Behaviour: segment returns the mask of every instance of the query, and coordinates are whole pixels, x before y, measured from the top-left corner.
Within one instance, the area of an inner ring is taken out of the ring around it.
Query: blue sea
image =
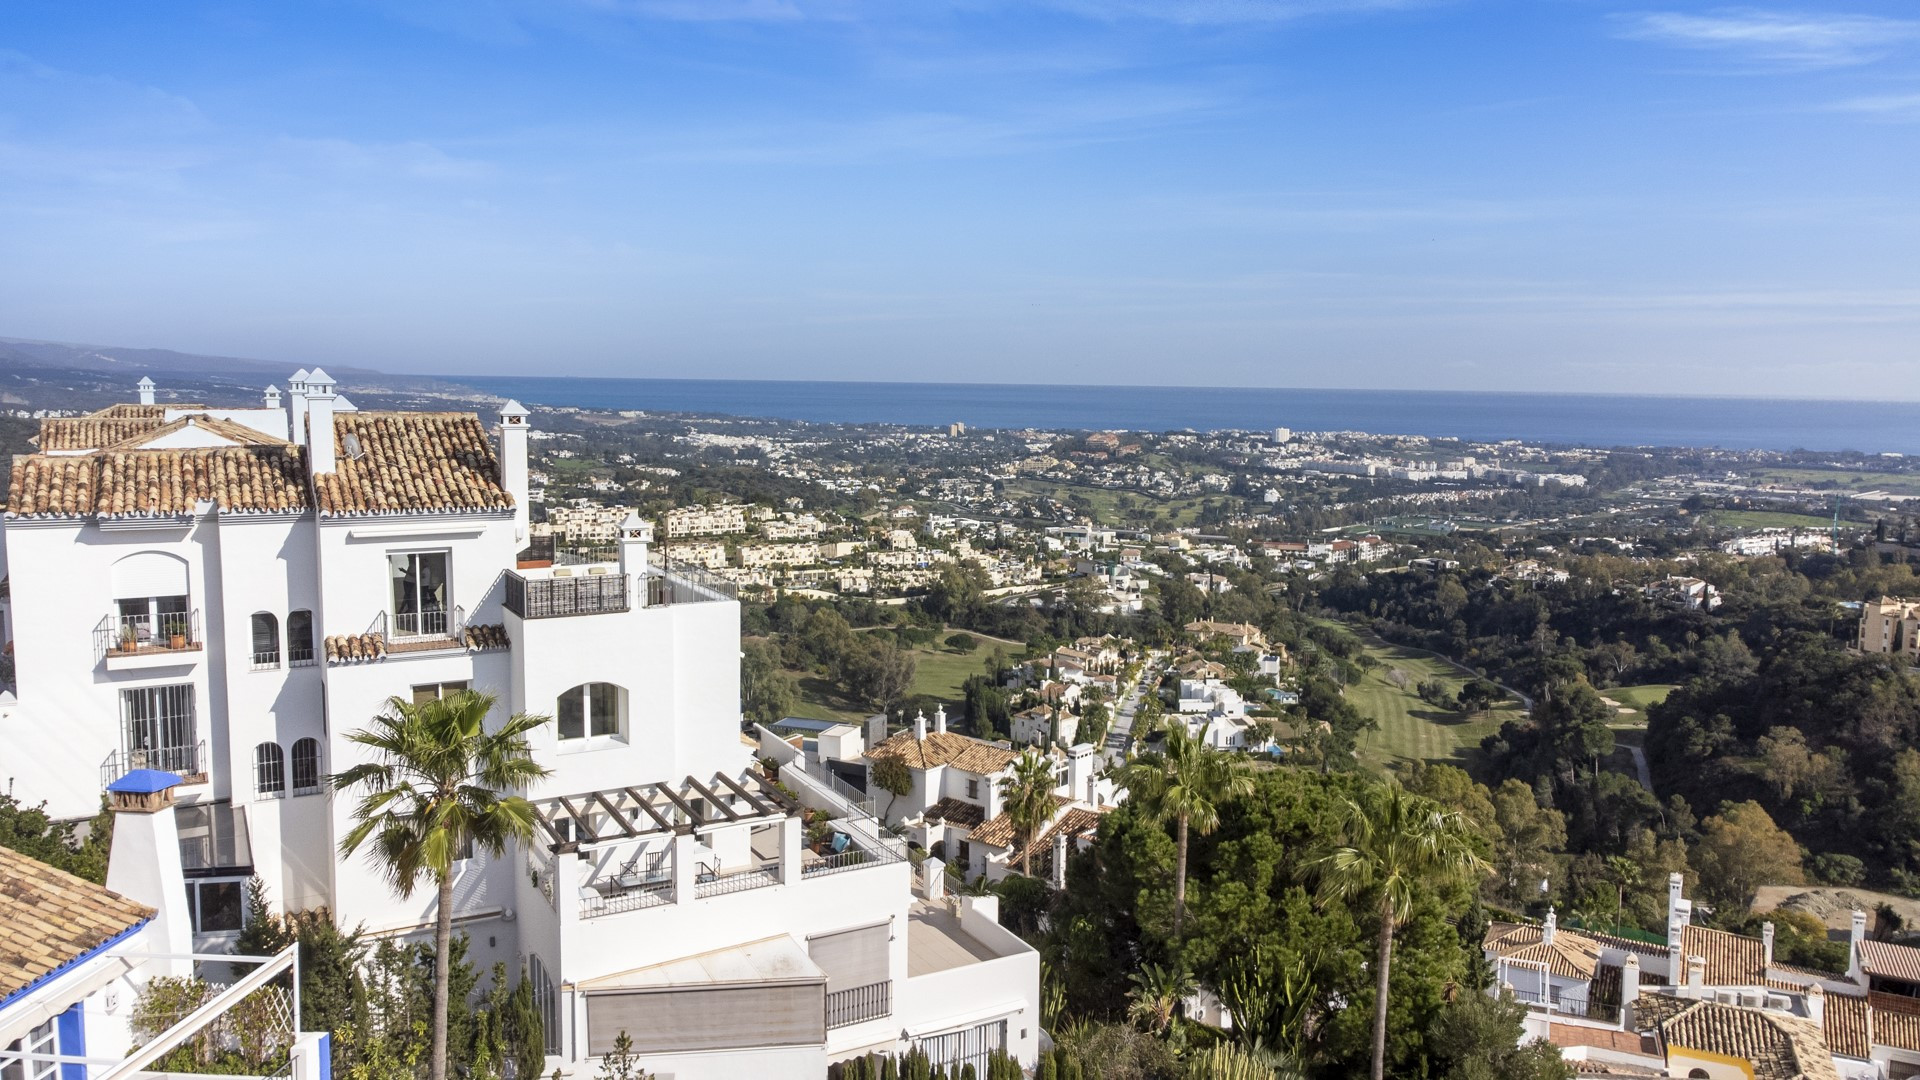
[[[1920,453],[1920,404],[1894,402],[1479,392],[1238,388],[530,377],[467,377],[463,383],[532,405],[713,414],[836,423],[965,424],[971,429],[1270,430],[1280,426],[1302,431],[1341,430],[1592,446],[1672,446],[1753,449]]]

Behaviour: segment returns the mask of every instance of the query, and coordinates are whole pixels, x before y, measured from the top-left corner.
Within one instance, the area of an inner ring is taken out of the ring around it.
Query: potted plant
[[[125,653],[132,653],[137,646],[137,628],[130,623],[121,625],[120,631],[118,651]]]
[[[169,636],[169,648],[176,650],[184,649],[187,643],[187,638],[183,627],[176,625]]]

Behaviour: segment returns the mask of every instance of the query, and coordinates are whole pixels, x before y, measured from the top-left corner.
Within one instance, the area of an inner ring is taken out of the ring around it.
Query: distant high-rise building
[[[948,433],[950,437],[958,437],[965,434],[966,428],[964,422],[954,422],[948,426]]]
[[[1292,437],[1292,433],[1290,428],[1282,427],[1276,427],[1273,431],[1273,441],[1277,444],[1284,444],[1290,441]]]

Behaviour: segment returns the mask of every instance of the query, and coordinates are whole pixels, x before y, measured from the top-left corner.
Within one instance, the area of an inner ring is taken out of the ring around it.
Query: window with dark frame
[[[319,745],[316,739],[309,737],[296,740],[292,748],[292,793],[297,796],[317,793],[322,789],[319,765]]]
[[[286,792],[284,751],[276,742],[264,742],[256,745],[255,758],[256,794],[275,797],[283,796]]]
[[[252,658],[252,669],[257,670],[278,668],[280,659],[280,646],[278,620],[272,613],[258,612],[251,615]]]
[[[290,612],[287,618],[287,653],[289,666],[308,666],[317,662],[315,657],[312,612],[304,609]]]

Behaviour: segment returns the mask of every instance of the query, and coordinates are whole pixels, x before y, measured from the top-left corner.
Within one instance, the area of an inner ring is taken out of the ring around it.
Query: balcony
[[[737,600],[737,587],[726,579],[701,568],[667,559],[656,554],[650,560],[651,565],[646,576],[647,604],[651,607],[690,603],[724,602]]]
[[[127,615],[111,614],[103,618],[93,632],[96,663],[104,660],[110,670],[171,666],[194,661],[203,648],[199,610],[187,612]]]
[[[150,769],[178,774],[186,784],[205,783],[206,742],[201,741],[196,744],[116,751],[109,754],[101,766],[101,783],[103,789],[130,772],[139,769]]]
[[[505,607],[523,619],[531,620],[623,612],[629,609],[627,575],[608,571],[603,566],[587,567],[588,573],[576,574],[569,568],[559,568],[537,576],[510,571],[505,574]]]
[[[840,991],[831,992],[826,995],[827,1028],[832,1029],[844,1027],[887,1016],[892,1013],[892,981],[884,981]]]

